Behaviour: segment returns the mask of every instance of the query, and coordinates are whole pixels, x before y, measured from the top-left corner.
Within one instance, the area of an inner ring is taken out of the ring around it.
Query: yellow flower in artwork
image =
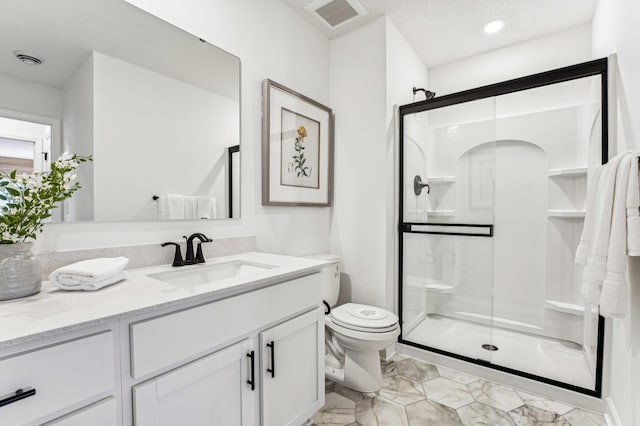
[[[300,138],[304,138],[307,137],[307,131],[305,127],[301,125],[301,126],[298,127],[297,132]]]

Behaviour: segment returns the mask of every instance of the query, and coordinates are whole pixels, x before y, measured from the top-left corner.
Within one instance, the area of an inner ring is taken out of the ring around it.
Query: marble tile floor
[[[470,375],[397,354],[390,362],[383,362],[383,387],[377,394],[363,394],[327,380],[325,405],[312,419],[315,426],[424,426],[429,425],[500,426],[504,425],[531,426],[563,425],[568,426],[607,426],[602,415],[573,407],[565,403],[548,399]]]

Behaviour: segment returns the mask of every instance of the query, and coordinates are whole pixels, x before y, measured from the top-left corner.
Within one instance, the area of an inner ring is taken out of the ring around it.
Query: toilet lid
[[[351,303],[347,303],[336,308],[331,311],[331,317],[334,322],[347,328],[368,329],[375,331],[385,331],[396,327],[398,322],[398,317],[394,314],[381,308],[365,305]]]

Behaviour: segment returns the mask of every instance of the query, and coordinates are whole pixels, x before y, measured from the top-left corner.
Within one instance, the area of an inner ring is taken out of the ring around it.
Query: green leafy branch
[[[64,153],[57,161],[52,164],[49,171],[30,174],[18,174],[16,170],[9,173],[0,171],[0,223],[0,244],[10,244],[36,238],[37,233],[42,232],[46,220],[51,217],[51,210],[57,207],[57,203],[68,199],[81,187],[78,182],[74,182],[76,175],[72,173],[80,164],[92,160],[92,156],[80,156]]]
[[[297,154],[292,157],[294,161],[294,169],[297,173],[297,177],[303,176],[305,177],[309,177],[308,171],[310,167],[306,166],[305,167],[306,159],[303,152],[305,148],[302,143],[304,139],[301,137],[297,137],[295,140],[294,147]]]

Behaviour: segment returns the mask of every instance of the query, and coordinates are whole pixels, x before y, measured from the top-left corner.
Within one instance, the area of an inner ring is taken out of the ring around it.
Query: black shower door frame
[[[502,95],[593,76],[601,76],[601,126],[602,130],[601,159],[602,165],[608,161],[608,62],[607,58],[595,60],[472,89],[405,105],[399,106],[399,204],[398,247],[398,312],[401,328],[403,327],[403,269],[404,233],[412,233],[479,236],[491,237],[493,233],[493,225],[481,225],[457,224],[462,227],[477,226],[491,226],[491,235],[465,234],[441,232],[413,231],[411,226],[418,225],[444,226],[440,223],[417,223],[404,221],[404,119],[406,115]],[[584,388],[544,377],[494,364],[480,359],[476,359],[440,349],[405,340],[402,331],[398,339],[399,343],[511,374],[599,398],[602,393],[602,381],[605,323],[604,318],[599,314],[598,325],[595,389]]]

